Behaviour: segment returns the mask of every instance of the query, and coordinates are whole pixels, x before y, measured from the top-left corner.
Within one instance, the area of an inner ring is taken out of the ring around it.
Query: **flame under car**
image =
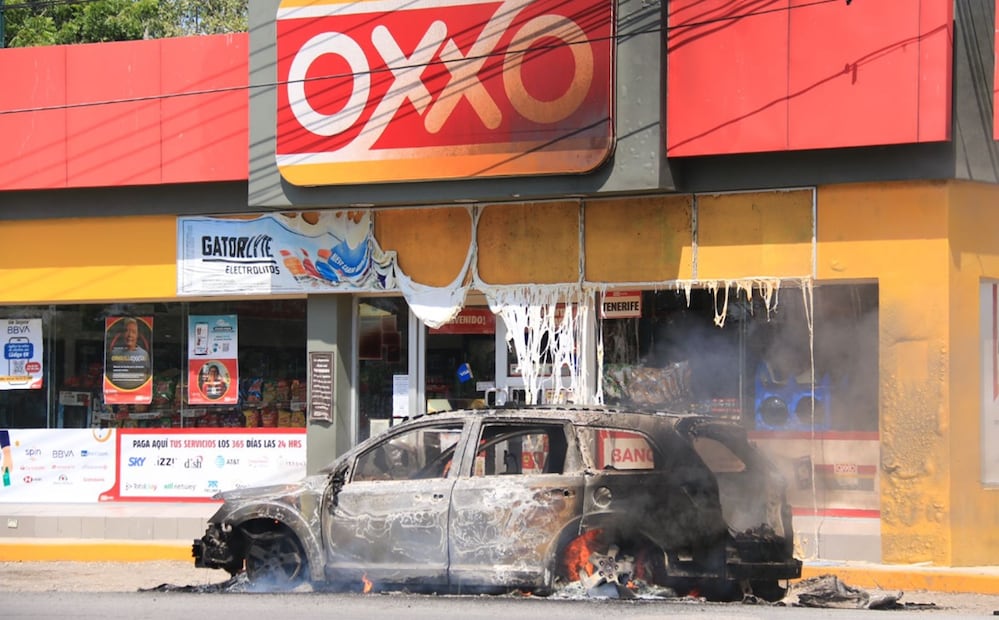
[[[534,408],[454,411],[415,418],[355,447],[320,472],[296,484],[234,490],[219,494],[224,501],[192,548],[196,566],[245,573],[252,584],[287,590],[306,582],[341,588],[446,592],[500,592],[518,590],[546,595],[573,582],[641,581],[668,588],[680,595],[695,593],[713,599],[732,599],[751,592],[770,601],[783,596],[783,581],[801,576],[801,562],[794,558],[791,516],[782,478],[736,423],[702,416],[586,408],[540,407]]]

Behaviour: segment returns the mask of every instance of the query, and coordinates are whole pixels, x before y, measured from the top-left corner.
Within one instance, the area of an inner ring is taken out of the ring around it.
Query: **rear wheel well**
[[[631,579],[640,579],[648,583],[660,583],[666,576],[666,563],[664,550],[647,537],[635,531],[626,535],[609,529],[594,527],[581,534],[575,526],[563,531],[558,539],[557,550],[553,558],[552,573],[554,577],[554,584],[563,584],[579,580],[578,570],[585,570],[588,574],[592,574],[593,567],[589,560],[589,553],[606,553],[613,544],[618,547],[617,557],[630,556],[634,562],[634,574]]]

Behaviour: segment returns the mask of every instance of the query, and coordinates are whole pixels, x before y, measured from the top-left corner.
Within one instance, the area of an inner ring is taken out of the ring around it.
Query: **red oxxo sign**
[[[278,96],[276,154],[278,168],[286,181],[303,186],[523,175],[582,173],[593,170],[609,156],[613,142],[611,117],[613,0],[364,0],[349,2],[329,0],[282,0],[277,15]]]

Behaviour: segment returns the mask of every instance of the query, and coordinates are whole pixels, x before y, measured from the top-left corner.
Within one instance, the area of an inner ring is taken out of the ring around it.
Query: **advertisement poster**
[[[152,339],[153,317],[116,316],[105,318],[105,362],[103,388],[105,404],[149,404],[152,400]]]
[[[833,517],[877,518],[880,513],[880,440],[878,432],[809,432],[767,431],[755,430],[748,435],[787,482],[787,497],[795,515],[810,514]]]
[[[193,429],[189,432],[149,429],[119,429],[120,447],[120,479],[116,494],[109,494],[105,499],[145,500],[210,499],[216,492],[254,486],[294,482],[302,479],[306,473],[306,429],[230,429]]]
[[[0,429],[0,451],[2,455],[2,482],[0,486],[0,503],[97,503],[102,494],[114,487],[116,479],[116,440],[115,429]]]
[[[255,294],[357,291],[382,291],[395,289],[395,253],[382,251],[374,238],[371,211],[324,211],[320,212],[286,212],[262,215],[251,219],[231,219],[220,217],[181,217],[178,222],[178,295]]]
[[[41,389],[43,385],[43,351],[42,318],[9,318],[2,320],[3,358],[0,362],[0,390]]]
[[[188,402],[193,405],[233,405],[238,403],[238,332],[236,315],[190,315],[189,320],[188,347]]]

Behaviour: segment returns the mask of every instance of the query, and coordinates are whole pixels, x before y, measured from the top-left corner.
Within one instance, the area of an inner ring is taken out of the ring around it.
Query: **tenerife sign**
[[[291,183],[304,186],[531,175],[586,173],[601,165],[614,146],[611,114],[614,4],[611,0],[415,0],[404,2],[389,0],[282,0],[276,20],[278,68],[276,158],[281,175]]]

